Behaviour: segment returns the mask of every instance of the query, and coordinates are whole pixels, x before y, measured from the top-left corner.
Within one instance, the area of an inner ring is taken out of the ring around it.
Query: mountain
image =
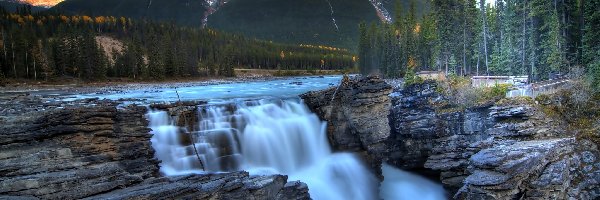
[[[203,26],[228,32],[236,33],[255,38],[280,42],[299,44],[315,44],[353,49],[356,45],[358,38],[358,30],[357,26],[361,21],[376,22],[387,19],[385,13],[393,11],[395,0],[66,0],[54,6],[51,10],[62,11],[72,14],[124,16],[134,18],[141,18],[162,21],[175,22],[182,25],[195,26]],[[400,0],[407,7],[409,0]]]
[[[358,39],[358,24],[362,21],[370,22],[379,21],[376,10],[368,0],[230,0],[216,12],[208,17],[208,27],[234,33],[240,33],[251,37],[282,42],[302,44],[303,43],[318,44],[341,47],[350,49],[354,47]]]
[[[16,8],[20,8],[26,5],[30,5],[30,4],[19,1],[13,0],[7,0],[3,1],[0,1],[0,6],[7,10],[7,11],[14,12],[18,9]],[[31,6],[31,11],[35,12],[44,11],[48,9],[44,7],[35,6]]]
[[[182,25],[195,26],[201,26],[207,10],[207,2],[203,0],[66,0],[53,7],[52,10],[66,12],[71,14],[100,15],[122,16],[140,19],[146,19],[158,21],[171,21]]]
[[[379,3],[383,9],[387,10],[391,19],[393,19],[395,14],[396,10],[397,3],[401,3],[400,6],[403,10],[405,13],[402,14],[406,14],[409,9],[411,0],[370,0],[370,1]],[[429,1],[418,0],[414,0],[415,6],[415,8],[417,16],[422,16],[424,12],[425,13],[426,13],[430,10],[430,6]]]
[[[53,6],[63,1],[64,0],[19,0],[20,2],[29,4],[35,6],[42,7],[46,7],[48,8]]]

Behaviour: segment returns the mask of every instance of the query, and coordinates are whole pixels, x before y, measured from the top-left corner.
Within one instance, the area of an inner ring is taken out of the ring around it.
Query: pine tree
[[[600,6],[600,0],[584,0],[585,4],[583,6],[584,30],[583,39],[583,64],[587,66],[589,77],[591,77],[593,87],[595,88],[597,92],[600,92],[600,32],[597,30],[600,30],[600,14],[597,10]]]
[[[165,69],[163,61],[164,61],[160,52],[157,42],[155,39],[149,50],[148,61],[149,59],[147,71],[148,69],[148,77],[146,78],[151,78],[159,80],[161,80],[165,78]]]

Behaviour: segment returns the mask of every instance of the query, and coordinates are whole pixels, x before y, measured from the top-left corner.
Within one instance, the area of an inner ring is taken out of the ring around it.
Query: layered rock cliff
[[[439,179],[452,198],[461,199],[595,199],[600,197],[600,162],[596,159],[600,154],[597,144],[578,137],[564,125],[564,120],[545,114],[540,106],[530,99],[513,99],[466,109],[448,107],[444,105],[445,97],[439,93],[435,82],[413,85],[396,91],[387,97],[382,94],[389,94],[388,86],[382,86],[380,79],[369,78],[347,81],[340,87],[340,91],[354,91],[344,93],[348,99],[356,98],[366,90],[360,88],[379,88],[366,95],[379,105],[361,106],[348,101],[329,100],[336,89],[310,93],[303,96],[307,104],[329,123],[328,132],[331,142],[336,149],[354,151],[365,155],[374,167],[380,162],[385,162],[405,170],[420,171],[426,170],[434,174],[439,174]],[[338,116],[347,116],[357,110],[370,110],[362,121],[382,127],[381,122],[389,119],[389,128],[369,129],[361,133],[359,127],[347,125],[358,121]],[[361,137],[368,137],[369,135],[378,136],[377,148],[348,148],[362,143]],[[390,129],[389,135],[379,133]],[[350,109],[346,109],[352,105],[358,105]]]
[[[357,152],[361,154],[375,173],[381,175],[381,166],[382,160],[386,157],[387,148],[384,141],[390,136],[390,129],[388,117],[391,103],[389,95],[392,91],[392,87],[376,76],[363,79],[351,79],[345,76],[340,86],[319,92],[313,92],[302,95],[301,97],[312,111],[317,113],[322,119],[328,122],[327,129],[329,140],[333,148],[338,151],[344,151]]]
[[[287,177],[282,175],[264,176],[249,176],[247,172],[241,172],[206,175],[194,175],[175,177],[160,177],[158,169],[159,161],[155,159],[146,118],[146,107],[133,105],[127,106],[118,106],[122,102],[87,100],[67,104],[61,102],[47,103],[30,96],[23,96],[4,101],[0,105],[0,171],[0,199],[26,198],[35,199],[105,199],[109,198],[120,199],[171,199],[175,198],[202,199],[309,199],[308,188],[304,183],[296,182],[287,183]]]

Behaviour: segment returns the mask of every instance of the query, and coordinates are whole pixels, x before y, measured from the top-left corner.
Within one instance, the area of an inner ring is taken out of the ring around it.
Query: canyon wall
[[[340,86],[319,92],[311,92],[301,96],[310,109],[327,122],[327,134],[334,151],[357,152],[362,156],[375,174],[381,177],[381,166],[383,159],[387,157],[387,147],[385,143],[386,139],[390,137],[390,129],[388,117],[390,112],[389,108],[391,104],[390,98],[388,96],[392,91],[392,87],[386,83],[381,79],[374,77],[366,79],[358,79],[352,80],[345,76]]]
[[[576,138],[575,134],[567,129],[563,120],[546,115],[536,103],[530,100],[512,99],[466,109],[449,107],[444,103],[445,97],[439,93],[436,82],[427,82],[399,89],[390,94],[392,88],[376,76],[362,79],[345,79],[339,89],[333,88],[325,91],[308,93],[302,96],[309,107],[328,123],[328,136],[335,150],[356,152],[366,159],[376,173],[380,162],[386,162],[401,169],[438,176],[440,181],[448,191],[449,197],[460,199],[595,199],[600,197],[600,163],[597,158],[600,154],[597,144],[587,140]],[[362,110],[369,111],[368,114],[362,114]],[[368,104],[355,103],[360,102],[372,102]],[[378,140],[367,140],[374,137]],[[385,122],[389,128],[383,127]]]

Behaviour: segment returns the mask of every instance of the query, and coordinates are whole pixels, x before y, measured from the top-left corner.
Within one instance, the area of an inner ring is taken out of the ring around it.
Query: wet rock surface
[[[78,199],[82,198],[95,199],[163,199],[168,198],[205,199],[309,199],[308,190],[305,184],[298,182],[287,183],[287,177],[279,175],[267,176],[249,176],[247,172],[242,172],[174,177],[161,177],[158,170],[159,161],[154,158],[154,151],[150,142],[151,135],[145,115],[148,109],[144,106],[124,105],[119,101],[83,100],[68,103],[62,102],[47,102],[42,98],[23,95],[1,101],[0,136],[0,199]]]
[[[328,122],[327,131],[330,142],[335,151],[343,151],[358,152],[367,162],[375,173],[381,175],[381,166],[382,160],[386,157],[385,153],[387,149],[384,141],[390,136],[390,129],[388,117],[391,103],[389,95],[392,91],[392,87],[383,80],[377,77],[357,78],[351,79],[345,76],[340,86],[319,92],[311,92],[300,96],[312,111],[318,114],[324,120]]]
[[[600,167],[598,160],[600,153],[596,144],[590,141],[577,139],[575,135],[566,128],[564,121],[545,114],[537,104],[511,101],[464,109],[449,109],[443,106],[444,96],[438,93],[436,82],[427,82],[396,89],[390,96],[392,104],[377,99],[385,99],[380,95],[372,95],[374,102],[384,102],[363,119],[376,124],[389,119],[390,134],[378,141],[382,148],[361,149],[362,140],[350,124],[354,122],[348,118],[338,117],[351,112],[346,109],[353,101],[331,101],[334,89],[304,95],[305,102],[320,116],[329,122],[328,133],[334,148],[366,154],[366,158],[377,157],[373,162],[383,161],[405,170],[414,171],[426,170],[434,174],[439,174],[439,179],[449,193],[449,198],[462,199],[595,199],[600,198]],[[345,88],[348,91],[361,91],[354,81],[347,85],[355,89]],[[361,81],[377,88],[378,83],[370,83],[369,79]],[[376,129],[369,129],[373,135],[378,136]],[[377,113],[389,113],[389,118]],[[381,111],[388,107],[389,112]],[[371,163],[374,167],[378,163]]]

